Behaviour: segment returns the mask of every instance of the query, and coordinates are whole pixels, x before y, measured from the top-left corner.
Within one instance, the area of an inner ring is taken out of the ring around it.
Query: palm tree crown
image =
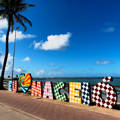
[[[1,8],[0,12],[0,16],[2,16],[1,20],[2,19],[6,18],[8,21],[10,18],[10,24],[11,30],[13,33],[14,23],[15,25],[15,20],[25,28],[25,32],[27,29],[25,25],[24,25],[23,21],[27,23],[31,26],[32,26],[32,25],[31,21],[27,19],[27,18],[20,14],[18,13],[23,12],[28,11],[26,10],[30,7],[32,7],[36,5],[26,3],[22,3],[25,1],[21,0],[0,0],[0,8]]]

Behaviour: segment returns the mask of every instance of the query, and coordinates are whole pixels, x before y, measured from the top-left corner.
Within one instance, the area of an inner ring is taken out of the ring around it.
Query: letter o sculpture
[[[92,93],[92,97],[94,102],[95,102],[97,106],[107,108],[111,108],[116,104],[117,100],[117,93],[113,86],[107,83],[103,82],[100,82],[94,86]],[[107,98],[105,100],[101,99],[101,95],[102,91],[105,91],[107,94]]]

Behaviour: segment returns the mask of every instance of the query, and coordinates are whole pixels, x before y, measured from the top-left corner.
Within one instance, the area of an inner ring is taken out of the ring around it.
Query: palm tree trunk
[[[0,89],[4,89],[3,84],[4,74],[7,61],[8,55],[8,51],[9,53],[8,48],[8,42],[9,38],[10,24],[10,18],[9,16],[8,24],[8,28],[6,38],[6,53],[5,54],[3,66],[1,74],[0,85]]]

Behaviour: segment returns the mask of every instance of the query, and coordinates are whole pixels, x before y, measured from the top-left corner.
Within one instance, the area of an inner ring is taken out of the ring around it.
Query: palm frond
[[[13,10],[15,7],[16,10],[14,11],[19,12],[24,12],[26,9],[26,12],[29,7],[34,7],[36,5],[25,3],[21,3],[23,4],[18,4],[14,6],[13,5]]]
[[[10,5],[10,0],[2,0],[0,1],[2,10],[3,8],[7,10],[9,9]]]
[[[31,26],[32,26],[32,25],[31,21],[27,19],[27,18],[23,16],[18,13],[18,17],[22,20],[27,23]]]
[[[21,12],[27,11],[27,7],[24,5],[18,5],[14,6],[14,8],[16,13]]]
[[[26,6],[28,7],[34,7],[36,5],[30,4],[28,5]]]
[[[1,9],[5,8],[5,4],[1,2],[0,3],[0,7]]]
[[[25,28],[24,33],[27,29],[26,26],[24,24],[18,16],[14,13],[16,21],[16,22],[20,22],[18,23],[20,24]]]

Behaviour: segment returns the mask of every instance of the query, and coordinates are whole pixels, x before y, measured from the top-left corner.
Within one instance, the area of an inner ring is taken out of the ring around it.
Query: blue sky
[[[17,26],[21,27],[17,30],[16,39],[15,57],[14,64],[14,75],[20,75],[20,73],[26,73],[30,72],[33,77],[89,77],[100,76],[104,77],[111,76],[120,76],[120,48],[119,50],[120,44],[120,1],[118,0],[115,1],[111,0],[101,0],[97,1],[93,0],[89,1],[89,0],[44,0],[45,1],[37,0],[25,0],[26,3],[37,5],[34,7],[29,8],[26,13],[19,13],[26,17],[32,22],[33,26],[31,27],[26,23],[27,30],[25,33],[23,27],[16,22],[14,30]],[[5,41],[8,24],[6,19],[4,20],[0,20],[0,71],[1,73],[5,50]],[[14,45],[15,31],[11,34],[10,32],[9,43],[9,53],[8,60],[5,73],[5,77],[12,74],[12,69],[13,53]]]

